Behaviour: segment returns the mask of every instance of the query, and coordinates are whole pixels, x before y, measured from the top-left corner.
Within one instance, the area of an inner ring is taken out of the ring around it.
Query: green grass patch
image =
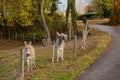
[[[51,61],[52,53],[52,46],[47,47],[43,47],[34,45],[36,49],[36,64],[38,69],[37,70],[33,70],[33,72],[29,74],[25,72],[25,79],[26,80],[72,80],[74,79],[86,69],[92,64],[93,64],[96,59],[101,56],[103,52],[106,48],[108,44],[111,40],[111,37],[105,33],[100,31],[94,30],[92,28],[91,34],[87,39],[87,50],[85,51],[81,51],[80,48],[81,48],[81,44],[82,38],[79,38],[77,42],[77,58],[75,59],[74,60],[72,55],[73,49],[73,41],[68,41],[66,44],[64,55],[64,61],[56,62],[56,56],[55,59],[55,64],[53,65]],[[11,76],[13,80],[13,76],[12,76],[9,74],[7,76],[8,77],[7,79],[5,74],[5,73],[9,71],[10,72],[8,73],[12,73],[14,68],[16,70],[16,74],[18,73],[19,65],[19,53],[18,53],[21,47],[17,48],[17,46],[15,50],[11,48],[12,50],[5,51],[3,55],[3,53],[4,52],[0,51],[0,59],[4,64],[1,63],[0,70],[2,74],[0,74],[0,80],[11,80],[10,78]],[[25,60],[25,71],[26,71],[27,66]],[[5,62],[2,61],[5,59]],[[15,52],[17,53],[13,53],[13,51]],[[9,56],[5,56],[8,55],[9,53]]]

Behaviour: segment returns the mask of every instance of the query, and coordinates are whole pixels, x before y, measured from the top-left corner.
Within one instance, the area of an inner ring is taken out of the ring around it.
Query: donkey
[[[25,40],[24,43],[25,45],[24,50],[24,54],[27,60],[27,64],[28,68],[27,66],[27,71],[32,71],[32,66],[33,64],[36,70],[37,68],[35,62],[35,50],[33,46],[32,47],[31,43],[32,45],[31,40],[28,44]]]
[[[65,44],[65,42],[67,39],[67,35],[62,33],[61,34],[57,32],[58,38],[54,44],[53,45],[53,52],[52,59],[52,63],[54,63],[54,57],[55,47],[57,51],[57,63],[61,57],[62,62],[64,60],[63,56]]]

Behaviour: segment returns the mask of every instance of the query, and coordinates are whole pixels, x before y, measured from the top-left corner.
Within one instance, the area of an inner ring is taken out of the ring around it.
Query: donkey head
[[[30,51],[31,53],[31,47],[30,47],[32,43],[31,44],[31,40],[28,44],[25,40],[24,42],[25,46],[24,50],[25,48],[25,54],[26,52],[27,56],[31,54]]]
[[[61,34],[57,32],[57,34],[60,40],[66,41],[68,36],[65,34],[61,33]]]

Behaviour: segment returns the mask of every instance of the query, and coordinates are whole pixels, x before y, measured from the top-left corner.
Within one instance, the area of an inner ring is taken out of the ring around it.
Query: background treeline
[[[2,0],[0,3],[1,8],[0,11],[2,13],[1,15],[0,28],[1,38],[6,39],[15,39],[15,35],[16,36],[18,40],[34,39],[33,38],[35,37],[36,40],[43,40],[41,39],[45,38],[45,32],[43,23],[41,17],[41,1],[43,0]],[[59,2],[55,0],[45,0],[44,3],[43,8],[44,12],[44,16],[46,20],[46,22],[50,31],[50,33],[54,35],[56,31],[65,31],[68,29],[65,29],[65,19],[63,15],[59,15],[56,10],[57,10],[57,5]]]
[[[58,13],[58,5],[56,4],[60,4],[62,3],[58,1],[60,0],[0,0],[0,37],[1,39],[18,40],[33,40],[40,41],[44,38],[51,38],[52,40],[55,39],[56,31],[61,32],[69,33],[69,26],[68,24],[71,19],[71,24],[73,28],[74,34],[78,34],[79,33],[78,28],[76,23],[77,17],[77,15],[75,7],[75,0],[68,0],[68,4],[66,12],[66,16],[63,15]],[[111,20],[112,22],[116,22],[115,14],[116,15],[118,16],[117,11],[119,14],[119,10],[120,11],[118,6],[119,4],[119,0],[93,0],[93,4],[92,2],[93,7],[93,11],[97,12],[99,14],[96,16],[105,17],[111,17],[114,13],[114,16]],[[116,21],[119,22],[119,20]],[[114,21],[112,21],[113,19]]]
[[[119,25],[120,23],[120,0],[93,0],[93,10],[97,12],[99,17],[105,18],[107,18],[105,17],[110,18],[110,20],[109,24],[116,25],[116,24]]]

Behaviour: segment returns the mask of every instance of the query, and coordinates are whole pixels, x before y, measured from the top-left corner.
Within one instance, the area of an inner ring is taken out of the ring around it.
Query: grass
[[[105,33],[97,30],[92,29],[91,34],[87,39],[87,49],[86,51],[82,51],[80,50],[81,46],[81,42],[82,40],[80,36],[78,40],[77,41],[77,58],[75,59],[73,59],[72,52],[73,52],[72,47],[73,49],[73,41],[67,41],[66,44],[64,55],[64,61],[56,62],[55,62],[54,66],[51,62],[52,50],[52,46],[44,47],[43,47],[39,45],[32,45],[35,47],[36,51],[36,64],[38,69],[37,70],[33,70],[32,73],[26,73],[26,68],[27,66],[25,61],[25,80],[72,80],[74,79],[86,69],[92,64],[93,64],[95,60],[101,56],[111,40],[111,37]],[[25,46],[21,43],[15,42],[10,42],[6,45],[4,45],[7,41],[0,40],[0,73],[0,80],[10,80],[14,79],[19,72],[20,64],[19,62],[20,58],[20,49],[21,49]]]
[[[120,23],[119,25],[118,24],[114,25],[110,25],[116,28],[120,28]]]

